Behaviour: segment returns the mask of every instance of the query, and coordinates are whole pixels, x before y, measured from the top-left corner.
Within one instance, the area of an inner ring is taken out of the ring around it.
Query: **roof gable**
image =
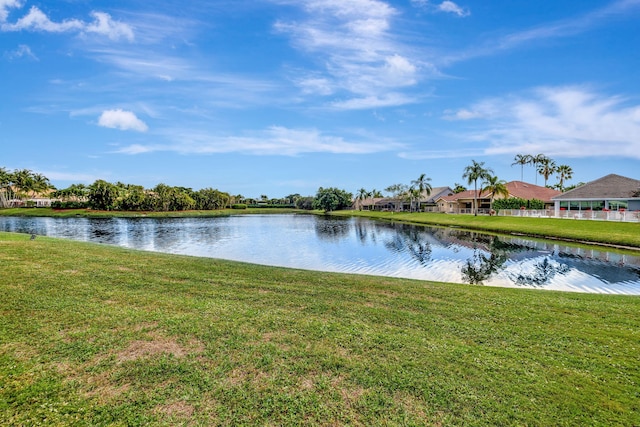
[[[617,199],[640,198],[640,194],[636,193],[640,190],[640,180],[638,180],[614,174],[610,174],[573,189],[553,198],[555,200],[593,199]]]
[[[553,197],[559,196],[561,192],[557,190],[520,181],[512,181],[506,184],[507,190],[509,191],[510,197],[515,197],[527,200],[535,199],[550,203]]]
[[[461,200],[474,199],[476,196],[476,190],[467,190],[458,193],[450,194],[444,194],[437,199],[442,200],[453,202],[454,201]],[[489,198],[490,193],[486,192],[481,192],[479,189],[477,193],[477,198],[481,199],[484,198]]]
[[[427,202],[431,202],[433,203],[441,197],[453,193],[453,191],[450,187],[446,186],[448,187],[436,187],[432,188],[430,194],[427,196],[424,194],[426,197],[423,197],[422,200]]]

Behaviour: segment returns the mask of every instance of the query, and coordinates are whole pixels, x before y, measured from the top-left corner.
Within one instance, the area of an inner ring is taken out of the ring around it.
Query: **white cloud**
[[[603,7],[582,15],[547,23],[528,29],[512,33],[491,41],[486,42],[482,45],[473,47],[467,51],[441,58],[440,62],[446,64],[494,54],[501,51],[513,49],[542,40],[574,36],[592,30],[617,17],[624,19],[629,17],[634,10],[640,9],[640,0],[617,0]]]
[[[140,132],[146,132],[149,127],[132,112],[119,109],[115,110],[107,110],[102,113],[98,121],[98,125],[103,127],[119,129],[120,130],[132,130]]]
[[[526,152],[543,152],[549,155],[576,157],[623,156],[640,159],[640,104],[629,105],[625,99],[614,96],[605,96],[581,87],[547,87],[534,90],[527,97],[517,96],[487,100],[465,111],[474,112],[469,115],[486,119],[480,129],[467,134],[467,139],[490,143],[485,154],[510,154]]]
[[[138,154],[161,151],[177,152],[181,154],[194,154],[239,153],[260,155],[294,156],[309,153],[360,154],[382,152],[397,148],[398,144],[376,141],[347,141],[342,137],[323,134],[318,129],[292,129],[280,126],[272,126],[262,131],[243,136],[213,136],[205,132],[196,132],[179,129],[167,132],[166,137],[175,143],[147,145],[136,144],[124,147],[116,152],[126,154]]]
[[[92,12],[94,21],[89,23],[76,19],[69,19],[59,22],[54,22],[43,12],[37,6],[32,6],[28,13],[14,23],[7,23],[8,11],[8,7],[21,7],[20,3],[14,0],[0,0],[0,21],[2,24],[0,28],[3,31],[39,31],[57,33],[69,32],[88,33],[93,33],[108,37],[113,40],[125,39],[131,41],[134,39],[134,34],[132,29],[129,25],[119,22],[113,20],[109,14],[102,12]]]
[[[300,86],[305,94],[310,93],[326,95],[342,92],[352,94],[356,100],[388,97],[388,93],[396,91],[400,88],[415,85],[421,70],[420,64],[411,58],[410,49],[395,39],[391,33],[393,19],[399,12],[384,2],[376,0],[354,0],[350,1],[326,0],[312,0],[302,5],[307,14],[304,20],[287,22],[281,21],[275,24],[276,30],[291,35],[293,45],[305,52],[311,53],[319,66],[318,70],[309,71],[306,76],[294,79]],[[283,1],[286,3],[299,6],[301,2]],[[403,99],[410,100],[408,95]]]
[[[439,4],[434,4],[429,2],[429,0],[411,0],[411,4],[416,7],[429,11],[434,12],[439,12],[452,13],[461,17],[469,16],[470,14],[469,10],[461,7],[457,4],[452,1],[448,0],[443,1]]]
[[[0,23],[1,23],[5,22],[9,14],[9,9],[12,8],[17,8],[21,7],[21,3],[20,0],[0,0]]]
[[[444,112],[443,118],[446,120],[467,120],[482,117],[482,114],[477,111],[472,111],[464,108],[456,111],[448,110]]]
[[[5,57],[11,60],[22,58],[29,58],[33,60],[38,61],[39,59],[31,50],[29,46],[20,44],[16,50],[5,53]]]
[[[81,182],[86,183],[90,183],[101,178],[96,174],[92,174],[71,172],[67,172],[51,171],[46,170],[41,172],[51,180],[54,181],[63,181],[75,183]]]
[[[470,14],[468,10],[462,8],[455,3],[449,0],[445,0],[438,6],[438,10],[443,12],[452,13],[462,17],[467,16]]]
[[[333,83],[329,79],[319,76],[318,77],[312,76],[307,76],[307,77],[297,80],[296,83],[302,90],[304,94],[316,94],[325,96],[334,93],[335,89]]]
[[[95,33],[106,36],[113,40],[126,39],[130,41],[134,41],[134,33],[132,29],[129,25],[119,22],[113,20],[109,14],[102,12],[95,12],[95,11],[90,14],[95,18],[94,23],[86,24],[84,31],[90,33]]]
[[[50,20],[40,9],[35,6],[32,6],[28,14],[21,18],[14,24],[4,24],[1,28],[5,31],[16,31],[29,30],[51,32],[63,32],[82,29],[83,25],[81,21],[74,19],[64,21],[60,23],[56,23]]]
[[[331,104],[334,108],[342,110],[355,110],[377,108],[399,106],[409,104],[416,101],[414,99],[399,93],[387,93],[380,96],[371,96],[359,98],[352,98],[342,101],[336,101]]]

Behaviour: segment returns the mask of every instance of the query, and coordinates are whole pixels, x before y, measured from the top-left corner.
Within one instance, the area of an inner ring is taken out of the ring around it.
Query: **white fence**
[[[497,215],[502,216],[513,216],[528,217],[551,218],[577,219],[588,220],[615,221],[622,222],[640,222],[640,211],[616,211],[564,210],[559,211],[557,216],[554,209],[540,210],[519,210],[502,210],[498,211]]]

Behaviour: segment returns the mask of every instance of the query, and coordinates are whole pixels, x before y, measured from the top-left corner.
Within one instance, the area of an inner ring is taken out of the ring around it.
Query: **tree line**
[[[269,198],[265,195],[255,198],[248,198],[211,188],[196,190],[187,187],[171,186],[161,183],[152,188],[148,189],[140,185],[128,184],[120,182],[113,183],[103,180],[97,180],[90,185],[80,184],[73,184],[66,188],[56,189],[44,175],[25,169],[10,171],[0,166],[0,207],[6,207],[11,200],[21,200],[26,198],[45,197],[53,199],[52,208],[89,208],[97,210],[118,211],[173,211],[196,210],[215,210],[229,208],[244,208],[248,207],[313,209],[314,197],[304,197],[299,194],[292,194],[282,198]]]
[[[321,209],[328,212],[352,207],[354,201],[357,208],[361,209],[364,199],[383,197],[382,191],[374,189],[370,191],[363,188],[357,191],[355,197],[350,192],[334,187],[326,188],[320,187],[315,196],[304,197],[299,194],[293,194],[277,199],[269,199],[265,194],[256,199],[235,195],[212,188],[197,190],[185,187],[170,186],[162,183],[150,189],[137,185],[109,182],[97,179],[92,185],[74,184],[64,189],[56,189],[44,175],[23,168],[12,172],[0,166],[0,197],[8,200],[45,194],[56,200],[51,206],[61,208],[81,208],[86,207],[98,210],[153,211],[215,210],[229,208],[264,207],[288,207],[302,209]],[[474,161],[463,170],[462,177],[469,186],[473,184],[474,194],[473,212],[477,215],[479,194],[486,192],[490,194],[491,207],[496,196],[508,197],[506,182],[496,176],[491,168],[486,167],[484,163]],[[568,189],[564,184],[574,176],[571,167],[567,165],[556,165],[555,161],[544,155],[517,154],[512,165],[521,165],[521,181],[524,173],[524,166],[533,164],[537,174],[543,175],[546,187],[550,176],[556,174],[559,183],[549,187],[564,191]],[[408,203],[410,211],[419,210],[421,199],[432,194],[431,178],[422,173],[409,184],[393,184],[384,189],[391,198]],[[456,182],[452,192],[459,193],[468,189],[463,185]]]
[[[485,166],[485,163],[472,160],[470,165],[466,166],[463,171],[462,176],[469,186],[473,184],[474,194],[473,212],[477,215],[478,207],[478,198],[480,194],[486,193],[490,194],[490,211],[493,208],[496,196],[508,197],[509,193],[506,186],[507,182],[495,175],[492,169]],[[542,154],[535,155],[519,154],[515,156],[513,165],[522,165],[521,180],[523,180],[523,170],[525,165],[533,165],[537,173],[544,177],[546,187],[553,188],[563,192],[575,187],[566,187],[565,183],[573,177],[573,169],[567,165],[557,165],[554,160]],[[423,173],[409,184],[394,184],[384,189],[391,198],[408,202],[411,211],[419,209],[421,197],[431,195],[432,187],[430,183],[431,179]],[[503,198],[498,205],[503,209],[513,205],[524,206],[533,209],[539,209],[543,207],[544,203],[538,200],[523,201],[518,198],[507,202]],[[357,208],[362,209],[363,201],[370,198],[379,198],[383,197],[382,193],[376,189],[369,191],[362,187],[356,194],[355,201]],[[460,193],[468,190],[463,184],[454,183],[453,193]],[[547,185],[549,177],[556,174],[559,182],[553,186]]]
[[[554,160],[542,154],[533,155],[527,154],[517,154],[514,159],[512,166],[517,165],[521,165],[521,180],[523,182],[524,166],[529,165],[533,166],[536,172],[536,185],[537,183],[537,176],[540,175],[544,178],[544,186],[547,187],[553,188],[563,192],[569,190],[564,184],[573,177],[573,169],[568,165],[557,165]],[[554,175],[556,175],[558,182],[554,185],[548,186],[548,178]]]

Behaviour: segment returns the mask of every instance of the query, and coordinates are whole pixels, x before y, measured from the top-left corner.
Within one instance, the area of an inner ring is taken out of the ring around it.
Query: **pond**
[[[582,292],[640,295],[640,257],[612,252],[595,247],[561,245],[557,242],[484,234],[453,228],[440,228],[376,221],[360,218],[339,218],[308,215],[238,215],[219,218],[107,218],[48,218],[0,217],[0,231],[18,232],[102,243],[143,250],[241,261],[259,264],[315,270],[410,278],[423,280]]]

